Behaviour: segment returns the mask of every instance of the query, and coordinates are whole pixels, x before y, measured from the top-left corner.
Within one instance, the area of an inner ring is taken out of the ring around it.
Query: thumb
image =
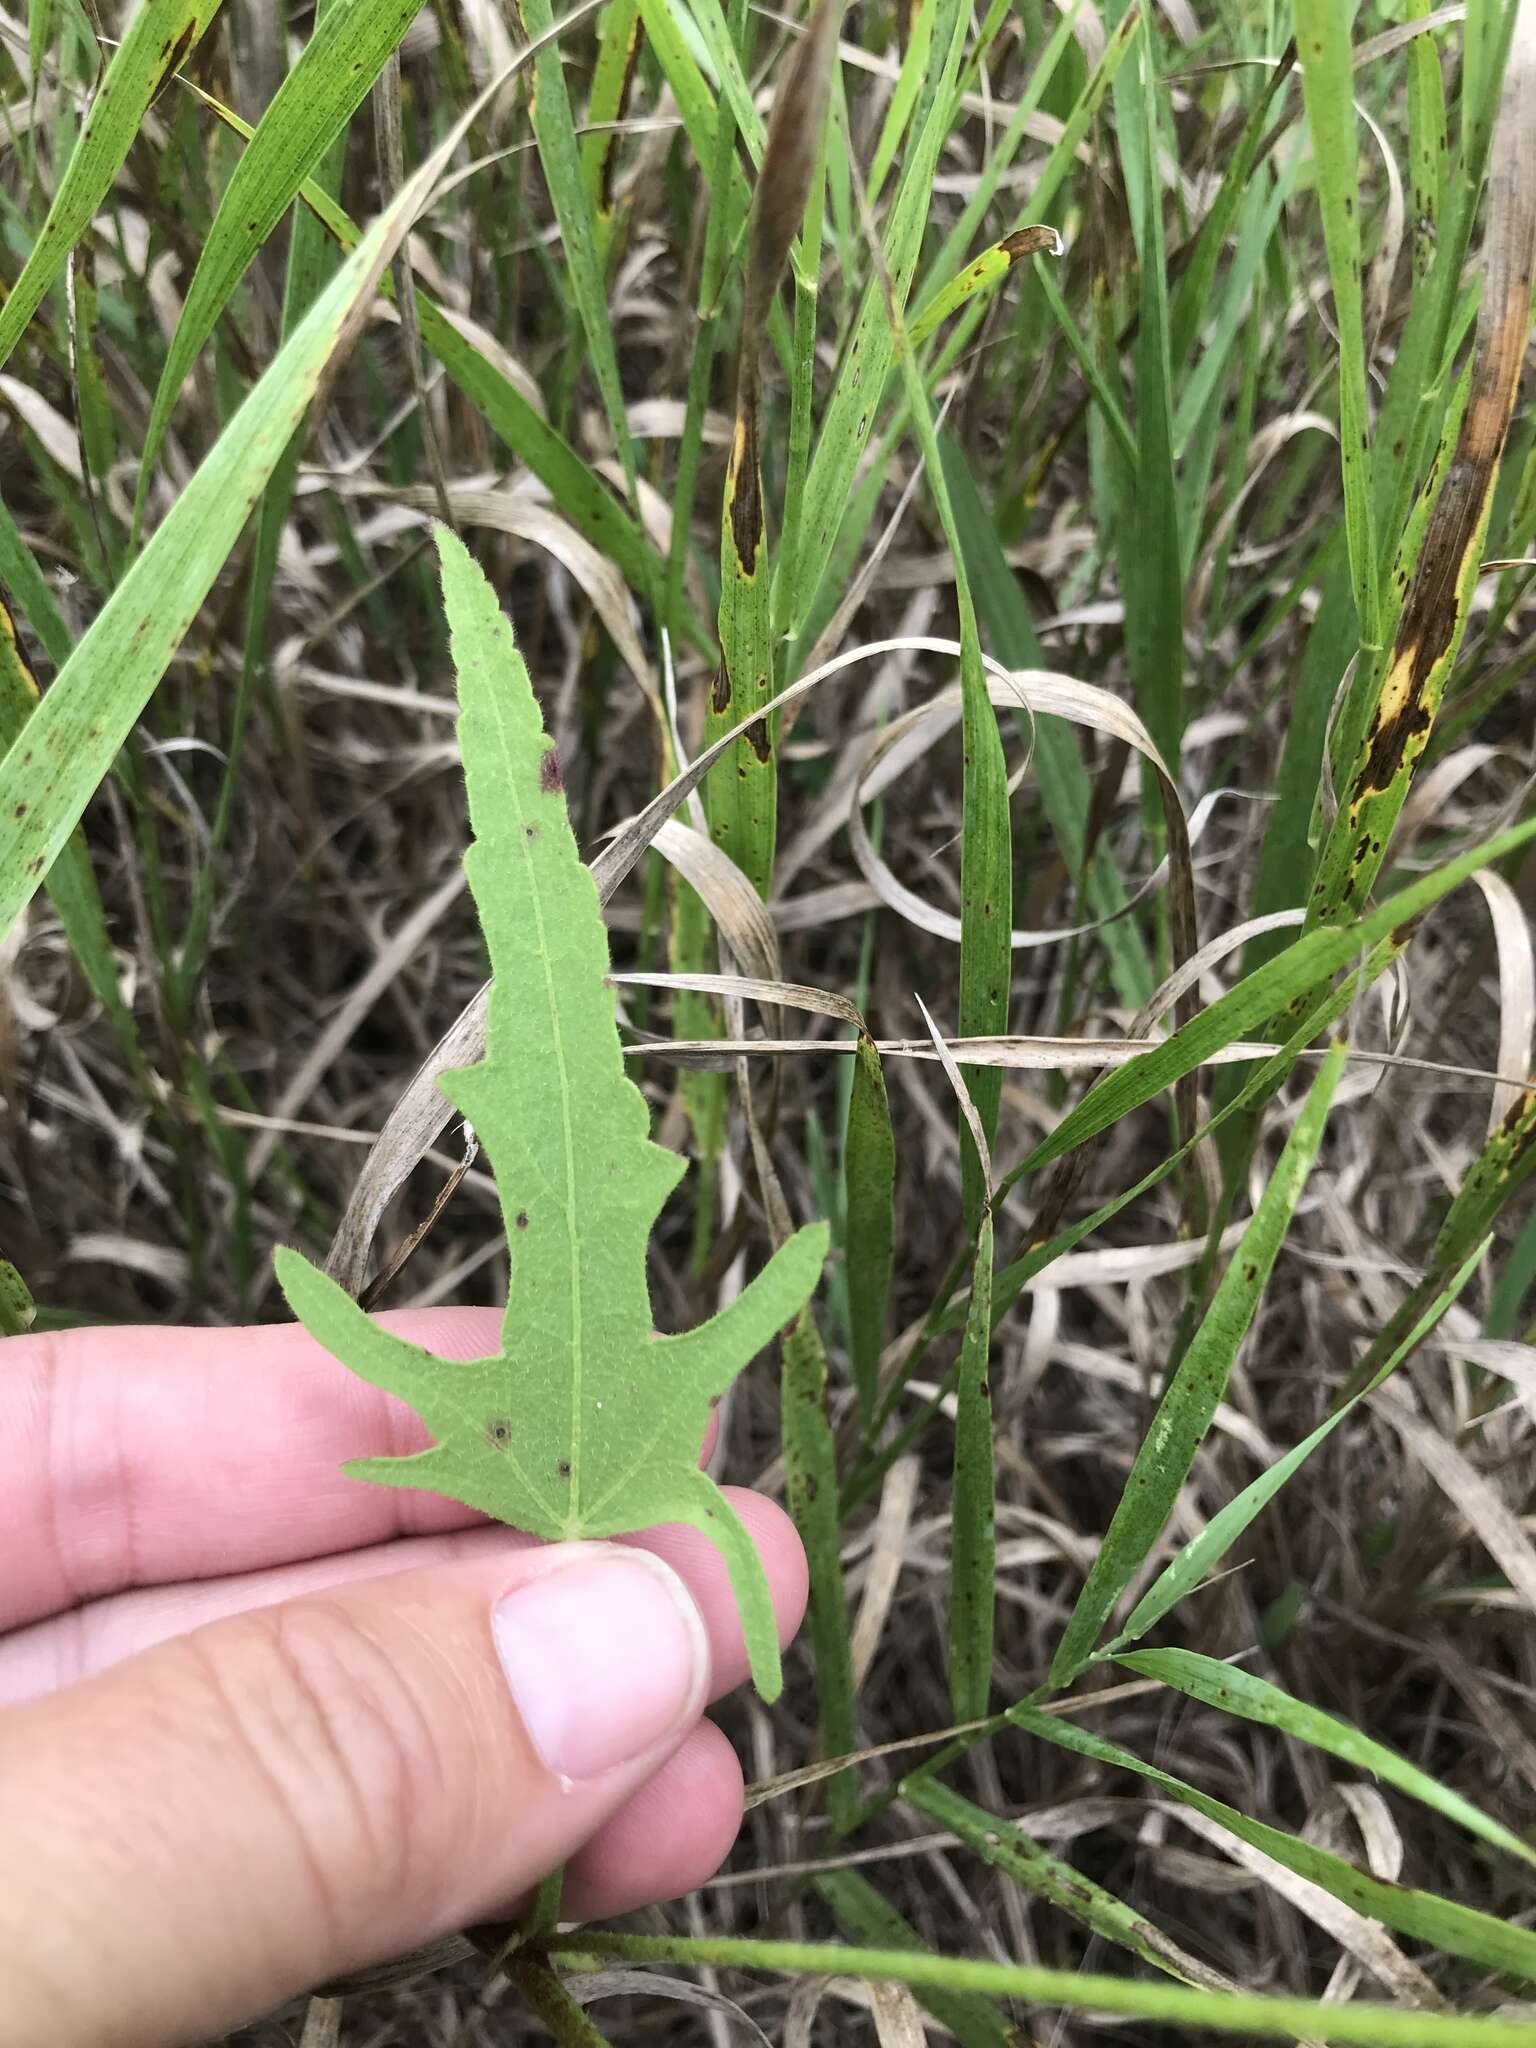
[[[0,2045],[64,2039],[81,2048],[207,2038],[307,1987],[500,1911],[565,1860],[655,1771],[701,1715],[710,1679],[706,1628],[681,1578],[649,1551],[586,1543],[493,1555],[356,1583],[219,1622],[146,1652],[93,1680],[0,1717],[0,1866],[17,1880],[0,1889],[0,1949],[13,1967],[0,2017]]]

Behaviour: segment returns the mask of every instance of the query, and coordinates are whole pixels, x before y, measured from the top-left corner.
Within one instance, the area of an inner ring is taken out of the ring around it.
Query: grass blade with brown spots
[[[827,1412],[828,1369],[824,1345],[812,1313],[808,1308],[782,1338],[781,1423],[787,1505],[805,1548],[810,1580],[810,1636],[814,1659],[819,1727],[825,1756],[847,1755],[858,1746],[848,1618],[841,1565],[835,1445]],[[826,1779],[827,1810],[835,1829],[851,1823],[856,1805],[856,1782],[851,1769]]]
[[[879,1369],[887,1325],[893,1264],[895,1145],[880,1056],[872,1038],[861,1032],[855,1054],[844,1145],[845,1239],[850,1361],[866,1435],[874,1424],[879,1390]]]
[[[1014,1882],[1076,1920],[1097,1937],[1129,1952],[1166,1974],[1211,1988],[1226,1985],[1221,1977],[1186,1953],[1140,1912],[1073,1867],[1052,1856],[1019,1825],[970,1802],[944,1783],[929,1778],[911,1786],[906,1796],[929,1820],[957,1835],[966,1846]]]
[[[1484,238],[1482,285],[1469,387],[1447,463],[1437,464],[1421,502],[1423,536],[1400,565],[1407,584],[1390,649],[1380,664],[1380,679],[1339,809],[1322,848],[1308,909],[1308,926],[1342,922],[1357,913],[1382,868],[1391,834],[1426,745],[1466,627],[1503,448],[1517,398],[1529,330],[1536,255],[1536,9],[1520,8],[1490,155],[1490,191]]]

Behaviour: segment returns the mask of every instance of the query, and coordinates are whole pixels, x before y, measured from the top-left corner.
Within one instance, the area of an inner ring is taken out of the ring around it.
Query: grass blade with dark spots
[[[765,513],[761,451],[761,361],[770,315],[819,161],[835,62],[843,0],[821,0],[818,11],[779,82],[750,216],[737,366],[735,412],[721,523],[720,665],[707,704],[706,744],[754,712],[762,715],[713,770],[705,785],[712,833],[765,898],[771,888],[776,834],[777,763],[769,707],[774,691],[772,572]],[[723,102],[717,118],[731,118]]]
[[[788,1508],[806,1550],[810,1579],[810,1637],[814,1658],[819,1725],[824,1754],[835,1758],[858,1747],[849,1630],[841,1565],[835,1447],[826,1407],[828,1377],[825,1350],[814,1318],[808,1309],[782,1337],[781,1423]],[[834,1828],[842,1829],[852,1821],[857,1785],[851,1770],[826,1779],[827,1809]]]
[[[880,1057],[873,1040],[861,1033],[855,1055],[844,1144],[845,1238],[851,1365],[865,1432],[872,1427],[877,1408],[880,1360],[885,1340],[893,1268],[895,1145]]]
[[[939,1781],[927,1779],[911,1787],[906,1796],[929,1820],[959,1836],[967,1847],[1014,1882],[1076,1920],[1097,1937],[1123,1949],[1166,1974],[1210,1988],[1218,1976],[1184,1952],[1138,1911],[1073,1867],[1052,1856],[1018,1824],[979,1807]]]
[[[1371,460],[1361,271],[1359,165],[1348,12],[1334,0],[1295,0],[1296,35],[1334,303],[1340,354],[1339,381],[1341,459],[1348,544],[1361,643],[1368,650],[1379,647],[1379,574],[1371,491]]]
[[[1519,391],[1529,329],[1536,255],[1536,10],[1520,8],[1491,153],[1489,203],[1483,253],[1483,277],[1469,387],[1447,466],[1437,465],[1425,494],[1423,536],[1399,564],[1408,587],[1336,817],[1324,842],[1308,908],[1309,925],[1330,924],[1351,916],[1366,898],[1386,858],[1388,842],[1425,747],[1465,630],[1506,435]]]
[[[1211,1820],[1233,1835],[1373,1920],[1440,1949],[1528,1981],[1536,1981],[1536,1932],[1454,1901],[1377,1878],[1339,1857],[1279,1828],[1257,1821],[1089,1730],[1027,1704],[1009,1710],[1006,1721],[1038,1739],[1110,1768],[1132,1772],[1170,1798]]]

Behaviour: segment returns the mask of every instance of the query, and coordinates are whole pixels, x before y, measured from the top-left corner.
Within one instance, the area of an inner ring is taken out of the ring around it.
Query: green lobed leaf
[[[654,1335],[645,1269],[649,1231],[685,1169],[683,1159],[650,1141],[646,1100],[624,1071],[600,900],[570,827],[556,758],[506,616],[463,543],[440,529],[439,549],[460,694],[459,731],[475,837],[465,859],[494,974],[483,1060],[441,1077],[443,1091],[472,1126],[494,1165],[513,1269],[499,1354],[451,1364],[384,1330],[297,1252],[278,1253],[278,1276],[292,1306],[318,1340],[358,1374],[414,1406],[435,1441],[416,1456],[354,1460],[345,1471],[380,1484],[435,1490],[548,1539],[610,1535],[676,1519],[696,1526],[721,1549],[738,1603],[755,1681],[765,1697],[776,1697],[781,1678],[773,1607],[756,1547],[697,1459],[713,1400],[810,1297],[829,1236],[823,1224],[799,1230],[729,1306],[704,1326],[677,1336]]]

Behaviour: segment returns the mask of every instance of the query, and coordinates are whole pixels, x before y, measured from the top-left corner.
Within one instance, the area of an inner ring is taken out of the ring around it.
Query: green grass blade
[[[1025,139],[1026,127],[1056,75],[1057,67],[1069,48],[1083,0],[1070,0],[1032,69],[1029,80],[1001,135],[995,139],[977,176],[976,186],[929,268],[917,295],[918,310],[911,329],[915,345],[936,322],[929,322],[929,310],[936,293],[946,289],[939,281],[960,274],[967,255],[992,205],[999,184]],[[1037,211],[1045,212],[1048,194],[1036,196]],[[1122,42],[1130,31],[1117,30],[1115,40]],[[1001,275],[991,281],[1000,285]]]
[[[1536,1850],[1410,1761],[1353,1726],[1299,1700],[1245,1669],[1192,1651],[1172,1648],[1120,1654],[1115,1661],[1142,1675],[1153,1677],[1188,1697],[1281,1732],[1335,1756],[1430,1807],[1506,1853],[1536,1865]]]
[[[960,445],[948,434],[941,435],[940,447],[957,535],[978,614],[994,656],[1011,668],[1048,666],[1018,582],[999,541],[996,522],[986,508]],[[1071,873],[1081,874],[1093,793],[1075,734],[1066,720],[1039,712],[1033,719],[1034,768],[1045,813]],[[1128,895],[1115,863],[1103,847],[1096,847],[1089,858],[1085,889],[1091,914],[1105,920],[1102,940],[1119,1000],[1138,1009],[1153,993],[1154,983],[1149,959],[1135,922],[1121,916]]]
[[[0,365],[7,360],[47,292],[61,274],[70,251],[83,236],[134,143],[151,102],[201,38],[217,12],[219,0],[147,0],[132,19],[103,76],[42,227],[17,280],[0,307]]]
[[[1434,1246],[1434,1263],[1441,1271],[1461,1260],[1490,1229],[1502,1210],[1536,1168],[1536,1077],[1532,1079],[1485,1142],[1453,1201]]]
[[[841,1565],[835,1447],[826,1408],[828,1375],[825,1351],[813,1316],[808,1309],[782,1338],[781,1421],[788,1507],[806,1551],[810,1577],[810,1635],[815,1667],[819,1722],[824,1752],[831,1757],[849,1753],[858,1746],[850,1650],[850,1637]],[[852,1822],[856,1801],[855,1776],[851,1770],[834,1774],[825,1781],[828,1814],[839,1831]]]
[[[754,165],[762,162],[765,139],[764,125],[742,66],[742,59],[719,0],[689,0],[689,9],[703,45],[715,70],[718,87],[715,109],[717,121],[724,110],[740,136]]]
[[[761,360],[791,243],[804,222],[807,204],[824,158],[824,133],[835,68],[842,0],[821,0],[809,31],[794,51],[777,89],[749,224],[738,353],[734,426],[721,518],[720,666],[707,702],[706,745],[754,712],[758,719],[727,753],[705,784],[712,832],[765,899],[771,891],[775,852],[778,773],[774,721],[767,712],[774,693],[773,568],[768,539],[760,445],[762,404]],[[721,104],[722,136],[735,113],[734,104]]]
[[[830,555],[896,354],[896,340],[884,294],[884,280],[876,276],[866,285],[821,425],[806,484],[802,557],[816,578]],[[883,256],[897,318],[902,317],[931,204],[932,182],[943,140],[946,92],[957,73],[965,41],[967,14],[951,0],[938,0],[932,54],[924,87],[928,106],[908,149],[883,236]],[[810,591],[798,593],[787,613],[798,624],[809,608]]]
[[[1012,226],[1016,230],[1028,225],[1028,214],[1037,219],[1047,215],[1061,186],[1076,166],[1077,154],[1142,22],[1140,6],[1126,6],[1063,124],[1062,133],[1049,152],[1038,178],[1029,185],[1028,213],[1021,211]],[[939,373],[949,368],[966,349],[1001,279],[975,292],[957,319],[938,357],[936,367]]]
[[[1277,1828],[1251,1818],[1115,1744],[1059,1716],[1025,1705],[1009,1710],[1008,1723],[1031,1735],[1112,1769],[1128,1771],[1271,1858],[1373,1920],[1449,1953],[1536,1982],[1536,1933],[1454,1901],[1378,1879],[1344,1859]]]
[[[531,119],[539,157],[562,238],[565,275],[587,345],[588,360],[628,488],[631,510],[638,506],[636,464],[594,227],[582,176],[580,156],[558,42],[547,41],[534,57]],[[522,23],[530,40],[546,36],[555,27],[549,0],[521,0]],[[649,606],[659,615],[663,588],[659,562],[647,557]]]
[[[1359,968],[1305,1015],[1287,1041],[1254,1069],[1235,1097],[1138,1180],[1091,1214],[1075,1220],[1042,1244],[1035,1244],[995,1274],[993,1286],[994,1327],[1031,1282],[1043,1274],[1055,1260],[1101,1228],[1188,1161],[1197,1147],[1255,1104],[1264,1102],[1292,1070],[1301,1051],[1349,1010],[1362,990],[1369,988],[1401,950],[1401,941],[1390,939],[1380,944]],[[888,1438],[847,1485],[844,1512],[868,1497],[892,1462],[920,1438],[926,1418],[950,1390],[955,1368],[951,1368],[933,1401]],[[888,1417],[934,1336],[962,1326],[965,1306],[949,1301],[960,1276],[958,1268],[931,1312],[923,1337],[885,1388],[881,1419]],[[1003,1188],[1011,1186],[1024,1169],[1020,1166],[1004,1179]]]
[[[1116,96],[1128,197],[1140,189],[1143,201],[1136,227],[1139,264],[1139,316],[1136,347],[1135,458],[1128,526],[1121,536],[1120,570],[1125,610],[1126,652],[1138,711],[1167,763],[1177,766],[1184,723],[1183,642],[1183,589],[1173,452],[1173,409],[1161,185],[1156,162],[1157,112],[1154,69],[1156,54],[1149,15],[1136,53],[1139,77],[1118,76]]]
[[[1246,120],[1241,138],[1212,204],[1196,235],[1194,250],[1173,293],[1169,312],[1171,361],[1178,367],[1186,362],[1207,312],[1218,263],[1232,229],[1240,206],[1248,192],[1258,149],[1271,109],[1290,76],[1294,52],[1270,68]]]
[[[200,253],[166,357],[146,428],[135,499],[134,524],[137,531],[156,463],[177,399],[203,346],[249,266],[309,176],[358,109],[419,9],[419,0],[337,0],[322,13],[308,42],[278,89],[236,165]]]
[[[1290,1451],[1280,1457],[1211,1518],[1195,1537],[1176,1555],[1136,1605],[1112,1650],[1143,1636],[1207,1577],[1231,1548],[1319,1446],[1370,1391],[1392,1373],[1442,1318],[1481,1262],[1487,1248],[1485,1242],[1459,1268],[1363,1387]]]
[[[1536,837],[1535,819],[1488,840],[1413,883],[1350,925],[1314,930],[1256,969],[1157,1048],[1107,1075],[1023,1162],[1006,1177],[1003,1187],[1053,1161],[1154,1096],[1226,1044],[1239,1040],[1397,931],[1407,927],[1480,868],[1507,857]]]
[[[635,592],[647,595],[660,562],[642,528],[616,499],[608,486],[505,373],[422,288],[417,288],[417,307],[423,342],[509,450],[548,487],[564,518],[612,560]],[[345,253],[359,246],[363,231],[316,181],[306,180],[298,196]],[[255,131],[206,93],[198,95],[227,126],[248,140]],[[711,639],[690,613],[685,621],[702,650],[712,649]],[[393,298],[393,279],[387,276],[379,286],[385,298]]]
[[[1364,901],[1386,858],[1391,834],[1425,748],[1467,626],[1508,429],[1518,398],[1529,330],[1536,255],[1536,202],[1527,175],[1530,136],[1536,132],[1536,38],[1527,19],[1524,41],[1510,66],[1492,144],[1497,176],[1484,237],[1484,275],[1472,361],[1446,414],[1439,458],[1421,495],[1397,563],[1397,584],[1405,590],[1389,653],[1373,673],[1374,693],[1360,697],[1369,710],[1338,810],[1323,846],[1308,908],[1310,923],[1336,922]]]
[[[989,1367],[992,1326],[993,1221],[990,1208],[983,1212],[977,1243],[972,1286],[959,1363],[951,1509],[951,1561],[949,1635],[949,1678],[952,1713],[956,1723],[981,1718],[989,1707],[993,1668],[996,1558],[994,1442]]]
[[[55,667],[62,668],[73,650],[72,637],[50,589],[8,506],[0,499],[0,582],[10,590],[15,603]]]
[[[887,1327],[893,1265],[895,1144],[880,1057],[872,1039],[861,1033],[855,1057],[848,1109],[843,1161],[846,1216],[846,1275],[850,1337],[850,1361],[866,1434],[872,1426],[877,1408],[880,1362]]]
[[[1169,1380],[1097,1556],[1051,1663],[1050,1682],[1060,1688],[1085,1667],[1112,1609],[1161,1534],[1226,1387],[1239,1348],[1249,1328],[1318,1151],[1347,1048],[1336,1041],[1316,1077],[1247,1228],[1189,1348]]]
[[[270,601],[274,588],[282,536],[288,519],[307,432],[307,419],[294,432],[263,493],[248,577],[240,677],[231,714],[223,775],[208,845],[187,918],[177,966],[174,1007],[182,1018],[187,1017],[203,972],[220,862],[239,802],[244,744],[259,673],[265,661]],[[301,206],[294,214],[288,252],[280,324],[280,345],[288,340],[337,266],[336,245],[312,210]],[[315,185],[334,199],[340,187],[347,143],[342,132],[316,168]],[[324,0],[316,18],[319,24],[341,4],[341,0]],[[239,1134],[226,1129],[222,1140],[232,1148]]]
[[[109,1016],[121,1043],[135,1056],[138,1050],[137,1030],[123,992],[98,888],[83,834],[77,830],[70,835],[47,877],[47,891],[88,988]],[[9,608],[0,599],[0,749],[7,750],[17,741],[40,701],[36,682],[23,656]]]
[[[935,0],[914,8],[910,18],[910,31],[866,179],[869,203],[873,208],[915,113],[932,52],[935,18],[939,10]]]
[[[953,1832],[972,1850],[1019,1885],[1072,1917],[1101,1939],[1123,1949],[1162,1972],[1191,1983],[1200,1981],[1187,1971],[1188,1959],[1136,1908],[1131,1907],[1078,1870],[1052,1856],[1021,1827],[974,1804],[939,1781],[929,1779],[911,1787],[910,1802],[942,1828]]]
[[[581,138],[580,154],[587,205],[593,221],[598,262],[606,271],[612,250],[615,221],[612,176],[617,137],[610,126],[622,118],[627,103],[639,52],[639,0],[611,0],[600,18],[597,55],[588,102],[587,132]]]
[[[935,294],[912,323],[909,336],[914,347],[920,347],[946,321],[980,291],[994,292],[1017,263],[1046,249],[1055,255],[1061,253],[1055,229],[1033,225],[1017,230],[986,249]]]
[[[0,764],[0,932],[8,931],[62,849],[201,607],[352,319],[373,288],[391,242],[421,198],[414,183],[374,226],[255,388],[72,654],[26,728]]]
[[[1359,163],[1348,11],[1335,0],[1294,0],[1297,42],[1328,261],[1340,355],[1339,384],[1341,459],[1349,556],[1362,646],[1372,650],[1380,646],[1378,566],[1371,484],[1371,461],[1361,270]]]
[[[1416,283],[1423,284],[1433,269],[1448,153],[1445,96],[1439,51],[1433,34],[1414,36],[1407,49],[1413,272]],[[1430,12],[1431,0],[1408,0],[1407,17],[1423,19]]]
[[[908,1984],[927,2002],[930,1991],[982,1995],[1083,2012],[1119,2014],[1183,2028],[1193,2026],[1253,2036],[1358,2044],[1358,2048],[1531,2048],[1529,2021],[1419,2011],[1367,2001],[1321,2002],[1244,1992],[1221,1993],[1118,1976],[928,1955],[919,1952],[730,1937],[686,1938],[603,1933],[580,1929],[554,1937],[550,1948],[614,1960],[776,1971],[799,1976],[847,1975]]]
[[[1001,1035],[1007,1031],[1012,970],[1012,842],[1007,769],[996,714],[989,695],[976,616],[944,468],[926,394],[910,344],[899,328],[899,306],[891,308],[891,341],[898,358],[913,426],[924,458],[925,474],[952,559],[960,630],[963,751],[959,1027],[961,1036]],[[965,1132],[962,1115],[961,1162],[966,1234],[979,1237],[991,1192],[981,1157]],[[988,1146],[994,1137],[1001,1094],[1001,1069],[971,1068],[961,1070]]]

